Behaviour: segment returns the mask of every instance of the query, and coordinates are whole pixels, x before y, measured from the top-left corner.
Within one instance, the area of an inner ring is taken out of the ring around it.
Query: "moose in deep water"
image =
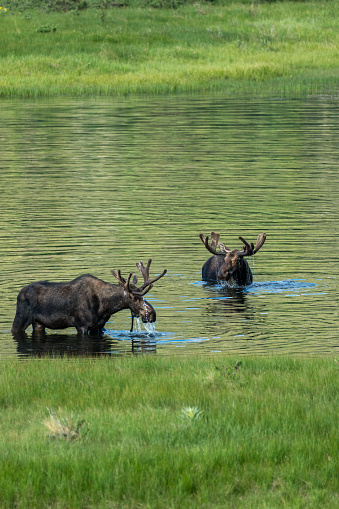
[[[131,282],[132,272],[126,279],[121,276],[120,270],[111,272],[119,284],[112,284],[101,280],[89,274],[82,275],[70,282],[56,283],[45,281],[32,283],[22,288],[17,297],[17,307],[12,329],[13,334],[25,331],[28,326],[32,324],[34,332],[43,332],[45,328],[54,329],[63,329],[69,327],[76,327],[78,334],[84,335],[88,333],[100,333],[112,314],[127,308],[131,309],[132,319],[131,333],[133,329],[133,317],[138,317],[144,322],[156,322],[156,313],[153,307],[144,299],[144,295],[153,287],[153,283],[166,274],[166,269],[159,275],[150,280],[149,273],[151,258],[145,267],[141,261],[136,264],[143,277],[144,281],[141,287],[137,288],[137,278],[135,274]]]
[[[232,250],[219,241],[220,234],[212,231],[210,245],[208,242],[208,237],[204,238],[203,234],[198,235],[208,251],[214,255],[205,262],[202,268],[202,279],[211,282],[226,282],[240,286],[248,285],[252,283],[253,279],[251,271],[245,257],[253,255],[262,247],[266,239],[266,233],[259,234],[257,239],[256,246],[252,243],[250,244],[241,237],[238,237],[245,246],[240,250]],[[221,251],[216,251],[218,246]]]

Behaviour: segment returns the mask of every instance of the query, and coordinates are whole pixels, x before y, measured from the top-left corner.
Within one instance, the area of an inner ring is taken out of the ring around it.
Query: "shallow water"
[[[180,354],[221,352],[243,354],[267,354],[272,353],[321,355],[334,353],[338,345],[337,306],[337,270],[339,127],[338,102],[330,98],[312,98],[305,100],[252,99],[234,100],[209,95],[189,97],[20,101],[0,101],[1,180],[0,231],[1,267],[0,358],[67,354],[79,355],[116,355],[136,353]],[[135,270],[135,262],[152,258],[151,275],[158,274],[166,267],[168,272],[145,297],[157,311],[157,326],[146,331],[143,325],[130,334],[130,313],[126,309],[111,317],[103,337],[78,338],[74,329],[50,331],[42,338],[32,338],[31,328],[21,338],[13,338],[10,330],[15,311],[17,293],[24,285],[37,280],[68,281],[86,272],[113,283],[110,269],[121,269],[123,276]],[[263,230],[267,233],[266,245],[249,261],[255,282],[245,289],[202,283],[200,268],[209,255],[198,237],[199,233],[209,234],[213,230],[221,233],[221,241],[232,248],[243,247],[238,235],[253,243]]]

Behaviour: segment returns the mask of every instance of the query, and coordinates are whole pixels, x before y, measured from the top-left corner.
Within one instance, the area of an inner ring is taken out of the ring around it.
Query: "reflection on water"
[[[283,281],[267,281],[255,283],[250,286],[247,291],[255,293],[272,293],[285,292],[289,291],[296,292],[302,291],[302,290],[316,287],[316,284],[301,280],[285,280]]]
[[[327,97],[296,101],[250,99],[233,101],[219,96],[153,98],[20,101],[0,101],[0,160],[1,174],[0,231],[1,267],[0,356],[85,355],[117,355],[137,353],[180,354],[221,352],[250,354],[285,353],[317,355],[332,353],[338,345],[336,257],[332,255],[338,224],[339,107],[337,102]],[[146,296],[157,312],[156,329],[146,330],[142,324],[137,332],[130,333],[130,312],[125,310],[111,317],[102,337],[78,338],[75,330],[48,331],[44,337],[32,337],[31,328],[21,337],[13,338],[10,332],[18,292],[24,285],[36,281],[68,281],[86,272],[114,284],[110,270],[134,271],[136,262],[152,258],[155,274],[167,268],[168,272]],[[201,282],[201,268],[208,255],[198,236],[213,231],[220,232],[226,244],[236,247],[239,235],[254,242],[259,232],[267,231],[267,241],[256,257],[249,260],[254,279],[252,286],[241,289]]]
[[[95,337],[90,335],[83,337],[73,334],[57,334],[51,332],[47,333],[37,334],[17,333],[13,337],[17,353],[21,357],[25,358],[30,357],[46,357],[65,356],[69,357],[76,356],[98,356],[136,354],[148,354],[156,352],[156,339],[146,334],[132,334],[130,339],[126,333],[118,333],[116,337],[109,335],[104,335]]]
[[[219,284],[214,285],[206,284],[203,289],[208,293],[207,299],[206,312],[211,315],[215,314],[218,317],[220,313],[224,316],[231,316],[236,313],[240,313],[244,315],[244,318],[248,319],[252,316],[253,310],[244,289],[238,289]]]

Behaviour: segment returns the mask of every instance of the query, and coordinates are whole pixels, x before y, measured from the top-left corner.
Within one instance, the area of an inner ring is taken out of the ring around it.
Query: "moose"
[[[225,281],[238,286],[243,286],[250,285],[253,281],[252,273],[245,257],[254,255],[263,245],[266,239],[266,233],[259,234],[257,239],[256,246],[252,243],[249,244],[242,236],[238,237],[245,246],[240,250],[236,249],[232,250],[219,241],[220,233],[211,232],[211,240],[209,245],[208,236],[205,238],[203,234],[198,235],[208,251],[214,255],[205,262],[202,268],[202,280],[210,282],[221,282]],[[216,251],[218,246],[221,251]]]
[[[118,284],[112,284],[99,279],[89,274],[84,274],[69,282],[54,282],[42,281],[32,283],[22,288],[17,297],[17,308],[12,327],[12,334],[24,332],[28,326],[32,324],[34,332],[44,332],[45,328],[54,329],[63,329],[69,327],[75,327],[79,335],[85,335],[89,333],[101,333],[105,324],[109,320],[110,316],[123,309],[130,309],[132,317],[131,333],[133,329],[134,317],[138,317],[144,322],[156,322],[156,313],[153,307],[144,299],[144,295],[152,288],[154,283],[166,274],[166,269],[159,275],[150,279],[149,270],[152,259],[148,259],[146,268],[141,261],[135,264],[145,280],[141,287],[136,287],[138,279],[135,274],[132,279],[132,272],[128,275],[127,279],[123,278],[120,271],[111,270],[111,274],[117,279]]]

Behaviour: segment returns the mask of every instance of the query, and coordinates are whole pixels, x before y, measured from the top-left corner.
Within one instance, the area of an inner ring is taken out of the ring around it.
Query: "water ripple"
[[[162,354],[177,352],[208,354],[215,352],[258,354],[273,353],[319,355],[333,353],[338,346],[336,256],[330,256],[338,225],[339,105],[331,96],[304,100],[225,99],[221,94],[189,97],[107,99],[103,98],[1,101],[0,117],[1,165],[0,237],[2,305],[0,315],[0,359],[8,356],[77,355],[123,355],[144,352]],[[14,339],[10,333],[18,290],[28,283],[41,280],[68,281],[86,272],[112,283],[111,269],[120,269],[124,275],[136,270],[135,262],[152,258],[152,273],[159,274],[165,267],[169,271],[146,296],[157,311],[156,329],[140,330],[130,334],[130,311],[121,311],[110,318],[103,337],[79,341],[74,330],[48,331],[45,338],[37,340],[29,329],[22,339]],[[262,231],[268,232],[265,246],[250,261],[255,282],[245,290],[201,283],[201,267],[209,255],[198,238],[199,232],[208,235],[212,231],[220,232],[222,241],[233,249],[242,247],[239,234],[252,243]]]

